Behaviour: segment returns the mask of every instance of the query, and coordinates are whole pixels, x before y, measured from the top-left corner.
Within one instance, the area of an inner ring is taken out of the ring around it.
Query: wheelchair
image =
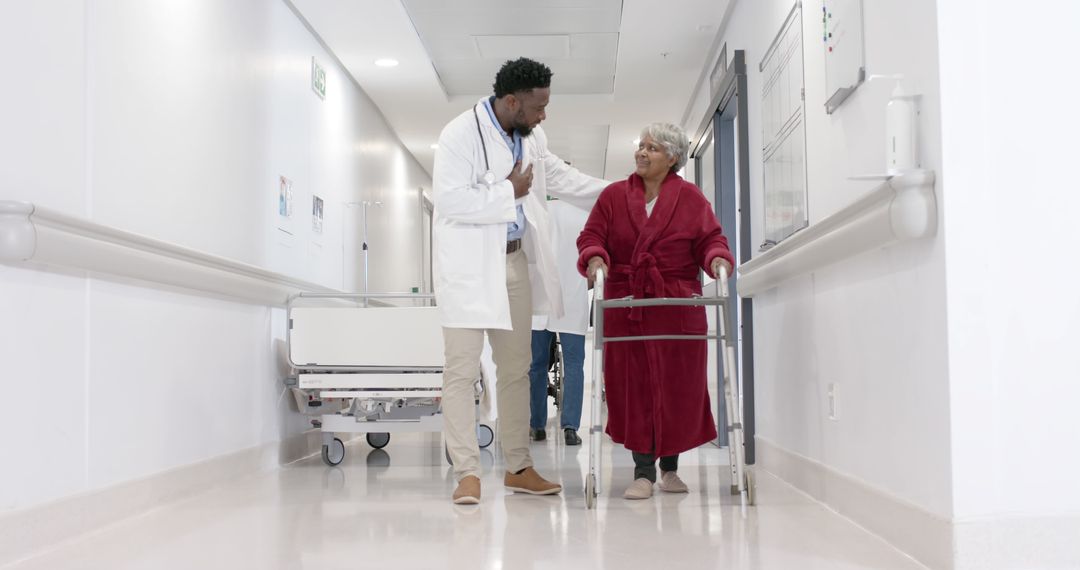
[[[547,395],[553,398],[556,407],[560,412],[563,400],[563,381],[565,369],[560,339],[560,334],[557,333],[552,336],[552,340],[549,348],[548,371],[548,378]]]

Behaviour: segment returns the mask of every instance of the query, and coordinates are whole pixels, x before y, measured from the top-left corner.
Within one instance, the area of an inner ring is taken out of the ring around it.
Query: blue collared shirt
[[[499,131],[504,141],[512,151],[515,163],[522,161],[523,157],[523,146],[521,137],[519,132],[515,130],[512,137],[505,133],[498,121],[493,110],[492,103],[494,96],[484,101],[484,105],[493,123]],[[516,205],[516,221],[508,224],[507,237],[507,241],[511,241],[522,238],[525,232],[525,216],[523,207],[520,203]]]

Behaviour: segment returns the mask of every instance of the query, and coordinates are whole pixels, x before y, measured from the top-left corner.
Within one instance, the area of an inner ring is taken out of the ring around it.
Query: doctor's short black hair
[[[494,86],[494,93],[496,98],[501,98],[506,95],[522,91],[527,91],[537,88],[546,88],[550,87],[552,72],[549,67],[536,61],[524,57],[516,60],[508,61],[502,66],[496,76]]]

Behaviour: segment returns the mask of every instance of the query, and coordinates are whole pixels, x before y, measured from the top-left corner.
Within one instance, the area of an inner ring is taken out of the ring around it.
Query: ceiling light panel
[[[581,0],[572,2],[524,0],[401,0],[421,38],[440,34],[464,36],[478,35],[566,34],[619,31],[622,17],[623,0]]]
[[[541,61],[551,68],[555,76],[553,87],[560,94],[609,94],[613,93],[623,4],[621,0],[551,0],[543,2],[532,0],[467,0],[452,2],[441,0],[402,0],[426,49],[446,93],[450,96],[477,96],[490,93],[494,75],[506,60],[527,57]]]
[[[584,62],[573,60],[552,60],[543,62],[552,68],[554,75],[552,82],[553,96],[576,95],[611,94],[614,88],[615,68],[614,63]],[[440,67],[439,74],[445,88],[450,95],[463,95],[478,96],[490,94],[494,78],[504,60],[483,60],[477,63],[454,62]]]
[[[527,57],[541,61],[547,61],[557,59],[565,59],[570,57],[570,35],[522,35],[518,36],[498,35],[474,36],[480,57],[487,59],[497,59],[503,61],[520,57]]]

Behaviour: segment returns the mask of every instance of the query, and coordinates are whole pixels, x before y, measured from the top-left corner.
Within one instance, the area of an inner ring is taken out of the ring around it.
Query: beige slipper
[[[659,487],[661,491],[669,493],[688,493],[688,487],[679,477],[675,471],[670,471],[668,472],[662,472],[661,479],[659,483]]]
[[[633,481],[626,489],[623,495],[624,499],[633,500],[638,500],[651,498],[653,494],[653,482],[645,478],[638,478]]]

